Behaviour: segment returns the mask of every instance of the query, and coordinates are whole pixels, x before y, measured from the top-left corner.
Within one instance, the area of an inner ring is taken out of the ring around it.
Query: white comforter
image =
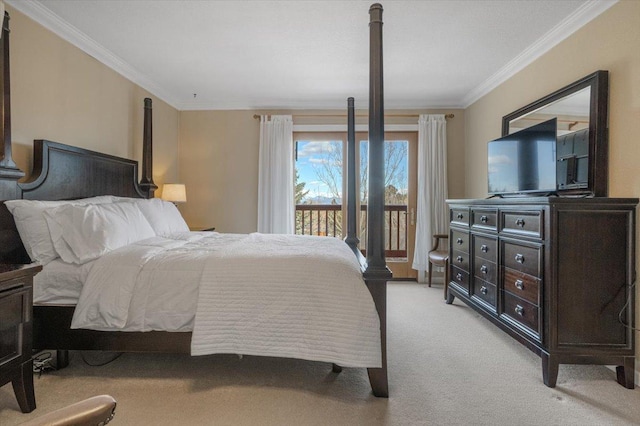
[[[116,250],[95,261],[84,286],[73,317],[72,328],[131,331],[193,331],[191,354],[230,353],[285,357],[331,362],[345,366],[364,367],[381,367],[379,320],[372,298],[363,281],[355,256],[343,242],[334,238],[259,234],[184,233],[167,238],[155,237]]]

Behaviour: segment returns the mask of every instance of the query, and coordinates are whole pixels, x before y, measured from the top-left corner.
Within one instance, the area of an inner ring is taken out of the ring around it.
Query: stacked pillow
[[[117,248],[154,236],[168,236],[173,233],[189,231],[188,227],[176,207],[171,203],[158,199],[139,199],[108,196],[101,196],[78,200],[60,201],[12,200],[4,202],[14,217],[15,223],[26,250],[32,261],[46,264],[59,257],[67,263],[83,264]]]

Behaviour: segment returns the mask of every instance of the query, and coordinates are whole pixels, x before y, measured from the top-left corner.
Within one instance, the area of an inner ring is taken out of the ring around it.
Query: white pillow
[[[161,236],[165,236],[179,232],[189,232],[188,226],[181,215],[179,211],[173,203],[156,198],[151,199],[141,199],[135,201],[145,217],[153,229],[156,235]]]
[[[65,262],[82,264],[99,257],[113,250],[156,235],[138,207],[135,203],[114,203],[82,206],[74,205],[66,205],[50,210],[45,211],[44,215],[48,224],[55,249]]]
[[[137,204],[158,236],[167,236],[171,234],[183,232],[190,232],[189,228],[177,207],[173,203],[157,198],[147,199],[124,197],[114,197],[114,202],[132,202]]]
[[[114,201],[115,197],[111,196],[98,196],[76,200],[54,201],[24,200],[11,200],[5,201],[5,204],[13,216],[17,229],[27,253],[33,262],[39,262],[44,265],[58,257],[52,242],[49,231],[43,212],[49,209],[55,208],[63,205],[74,204],[80,205],[110,203]]]

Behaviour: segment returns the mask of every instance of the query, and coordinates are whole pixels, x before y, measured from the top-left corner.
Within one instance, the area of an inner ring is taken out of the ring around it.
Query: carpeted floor
[[[224,355],[203,357],[169,355],[125,354],[110,364],[100,367],[88,367],[78,353],[73,353],[70,366],[58,372],[51,372],[34,379],[38,409],[29,415],[20,413],[10,385],[0,387],[0,425],[14,425],[85,398],[106,392],[119,400],[113,425],[517,425],[640,425],[640,387],[629,391],[616,383],[613,371],[601,366],[561,366],[557,386],[554,390],[543,386],[539,358],[458,301],[449,306],[443,302],[441,285],[430,288],[420,284],[394,282],[389,284],[388,303],[390,399],[372,397],[365,369],[345,369],[338,375],[331,373],[331,365],[295,360]],[[85,353],[88,362],[99,363],[112,355]]]

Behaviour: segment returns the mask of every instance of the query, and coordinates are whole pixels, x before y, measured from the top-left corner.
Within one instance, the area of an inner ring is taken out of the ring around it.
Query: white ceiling
[[[368,10],[373,1],[205,1],[183,0],[5,0],[12,6],[178,109],[182,110],[227,109],[258,109],[345,108],[347,96],[356,97],[356,107],[366,108],[368,100]],[[385,0],[383,19],[385,108],[463,108],[469,105],[612,5],[617,0],[455,0],[405,1]]]

